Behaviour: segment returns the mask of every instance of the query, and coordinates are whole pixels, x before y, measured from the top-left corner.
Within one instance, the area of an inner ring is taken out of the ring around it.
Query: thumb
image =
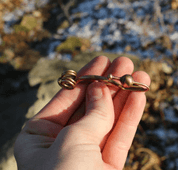
[[[112,99],[109,88],[105,84],[98,82],[94,82],[88,86],[86,100],[86,114],[78,121],[72,124],[67,126],[62,129],[51,147],[51,152],[54,157],[55,153],[59,159],[59,164],[58,169],[103,169],[103,163],[101,153],[101,148],[99,147],[104,137],[111,129],[113,125],[114,119],[114,112]]]
[[[90,140],[92,140],[87,142],[94,142],[94,144],[98,144],[99,145],[104,137],[111,129],[113,125],[114,121],[114,112],[113,103],[109,88],[103,83],[99,82],[94,82],[88,86],[86,100],[86,113],[84,117],[77,122],[76,122],[82,130],[86,131],[87,137],[84,139]]]

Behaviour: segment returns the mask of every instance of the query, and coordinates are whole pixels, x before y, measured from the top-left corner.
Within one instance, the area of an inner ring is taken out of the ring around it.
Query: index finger
[[[79,84],[72,90],[61,89],[54,97],[38,114],[33,117],[36,119],[43,119],[65,126],[71,116],[76,109],[78,108],[85,96],[85,92],[87,87],[87,85],[83,84]],[[108,58],[104,56],[98,56],[92,60],[79,71],[77,75],[79,76],[84,75],[102,75],[108,68],[110,64],[110,62]]]

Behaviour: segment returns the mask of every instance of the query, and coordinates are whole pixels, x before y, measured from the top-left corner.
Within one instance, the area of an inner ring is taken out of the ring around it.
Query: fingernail
[[[102,88],[102,84],[97,82],[94,83],[93,83],[89,86],[88,93],[88,101],[93,102],[98,100],[102,98],[103,94]]]

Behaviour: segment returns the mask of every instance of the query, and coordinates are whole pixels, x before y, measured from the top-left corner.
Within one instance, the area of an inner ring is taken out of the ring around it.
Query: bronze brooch
[[[107,77],[95,75],[88,75],[77,77],[77,73],[73,70],[70,70],[63,72],[61,76],[58,80],[58,83],[62,88],[69,89],[69,90],[74,89],[77,84],[81,82],[87,82],[89,83],[94,81],[98,81],[106,83],[106,85],[113,85],[119,87],[124,90],[136,91],[140,91],[144,92],[149,90],[149,87],[145,84],[137,82],[134,81],[132,76],[128,74],[121,76],[123,77],[118,77],[114,76],[111,74],[110,73]]]

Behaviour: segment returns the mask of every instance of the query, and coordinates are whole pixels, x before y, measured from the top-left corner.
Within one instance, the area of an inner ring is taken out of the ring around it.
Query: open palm
[[[55,96],[40,112],[27,122],[17,139],[15,145],[15,156],[19,170],[62,170],[95,170],[93,169],[102,170],[121,170],[123,167],[130,147],[145,106],[146,100],[144,92],[136,92],[124,91],[116,87],[106,85],[100,82],[94,82],[89,85],[83,84],[79,84],[72,90],[61,89]],[[120,57],[116,59],[111,63],[107,57],[103,56],[99,56],[94,59],[79,71],[78,76],[85,75],[101,75],[106,76],[111,73],[116,76],[120,77],[125,74],[131,74],[135,81],[141,82],[149,85],[150,79],[148,75],[142,71],[138,71],[132,74],[133,70],[134,68],[132,61],[125,57]]]

